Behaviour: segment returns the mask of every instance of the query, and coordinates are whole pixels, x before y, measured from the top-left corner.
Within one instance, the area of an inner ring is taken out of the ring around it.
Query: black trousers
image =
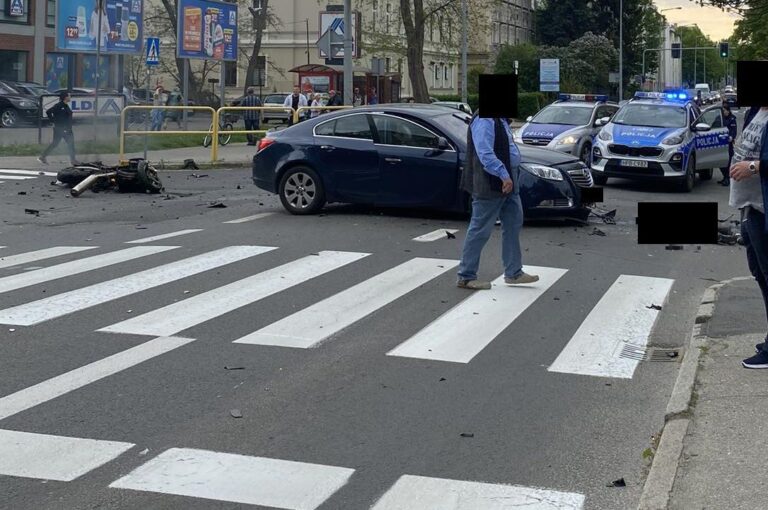
[[[721,173],[723,177],[723,180],[728,181],[730,181],[729,173],[732,160],[734,153],[734,147],[732,143],[729,146],[729,155],[728,166],[726,167],[720,168]]]
[[[762,294],[766,315],[768,319],[768,233],[765,232],[764,227],[766,216],[762,213],[750,207],[748,207],[741,224],[741,232],[746,251],[749,270],[757,282]],[[768,352],[768,344],[764,344],[763,351]],[[766,335],[766,341],[768,341],[768,335]]]
[[[259,119],[254,119],[250,120],[248,119],[244,119],[245,126],[245,130],[259,130]],[[255,136],[252,134],[247,134],[247,139],[249,144],[255,144]]]
[[[45,158],[57,147],[62,139],[67,144],[71,163],[76,163],[74,139],[73,134],[71,130],[62,130],[54,128],[53,139],[50,145],[43,151],[42,157]]]

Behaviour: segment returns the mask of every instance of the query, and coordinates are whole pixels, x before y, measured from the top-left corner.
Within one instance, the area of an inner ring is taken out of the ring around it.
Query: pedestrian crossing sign
[[[146,45],[146,66],[152,66],[159,65],[160,46],[160,42],[159,38],[148,38]]]

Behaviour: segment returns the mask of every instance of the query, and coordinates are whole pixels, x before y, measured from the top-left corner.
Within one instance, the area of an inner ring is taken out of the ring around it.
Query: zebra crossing
[[[56,177],[56,172],[51,172],[31,170],[5,169],[0,169],[0,184],[30,180],[40,178]]]
[[[288,290],[310,285],[313,279],[347,268],[358,268],[372,253],[329,250],[309,253],[220,286],[212,272],[268,254],[280,254],[280,246],[239,245],[228,246],[188,256],[179,247],[149,244],[199,232],[197,228],[130,241],[138,246],[108,250],[95,246],[54,246],[17,254],[12,247],[4,249],[0,268],[9,275],[0,277],[0,325],[32,327],[121,299],[142,300],[154,289],[198,275],[208,275],[207,290],[97,329],[100,334],[147,336],[140,344],[7,395],[0,395],[0,421],[199,341],[184,335],[191,329]],[[181,444],[164,450],[108,485],[115,490],[147,492],[290,509],[317,509],[355,477],[355,468],[197,449]],[[439,281],[451,286],[457,259],[412,257],[307,305],[232,341],[248,348],[323,349],[352,331],[360,321],[397,307],[400,299],[418,295],[426,285]],[[640,361],[622,357],[623,346],[645,347],[675,281],[669,279],[635,275],[619,275],[584,320],[557,357],[549,361],[546,371],[576,376],[631,379]],[[377,353],[384,359],[408,358],[442,363],[469,364],[547,293],[551,292],[571,269],[527,265],[526,270],[540,275],[540,281],[530,286],[508,287],[500,276],[489,291],[468,293],[460,302],[437,317],[428,317],[425,326],[390,350]],[[370,505],[374,510],[447,508],[495,510],[517,505],[538,509],[583,509],[586,496],[554,489],[426,477],[416,473],[395,473],[396,480]],[[137,445],[131,442],[37,434],[0,428],[0,475],[66,482],[76,480],[126,454]],[[85,273],[109,274],[109,268],[127,261],[148,261],[160,254],[177,258],[171,262],[80,286],[74,276]],[[2,298],[16,291],[53,281],[58,281],[64,292],[6,307]],[[49,264],[26,272],[24,264]]]

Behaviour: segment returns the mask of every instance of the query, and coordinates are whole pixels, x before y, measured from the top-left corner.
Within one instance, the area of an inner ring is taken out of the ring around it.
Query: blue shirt
[[[513,140],[513,136],[510,128],[507,122],[502,120],[510,142],[510,162],[514,169],[507,169],[499,158],[494,154],[495,127],[493,118],[486,118],[476,117],[470,127],[473,141],[477,155],[486,172],[503,180],[511,179],[511,172],[519,166],[521,159],[519,150]]]

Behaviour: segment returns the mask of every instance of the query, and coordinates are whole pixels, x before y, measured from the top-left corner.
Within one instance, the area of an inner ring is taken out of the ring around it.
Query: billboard
[[[232,4],[211,0],[178,0],[177,53],[178,58],[237,61],[238,28],[237,30],[238,15],[237,4]]]
[[[120,117],[121,112],[125,105],[125,96],[121,95],[106,95],[98,97],[98,115],[101,117]],[[72,95],[70,106],[73,113],[73,117],[77,119],[94,116],[94,108],[96,104],[93,96],[79,95]],[[41,113],[43,119],[45,119],[47,110],[59,102],[59,95],[43,95]]]
[[[560,59],[540,59],[540,91],[545,92],[558,92],[560,89]]]
[[[323,11],[319,13],[319,34],[324,35],[327,31],[331,31],[343,38],[345,29],[344,24],[344,12],[331,12]],[[360,57],[360,48],[358,42],[360,38],[359,30],[361,25],[360,20],[360,12],[354,10],[351,14],[352,24],[352,41],[353,55],[356,59]],[[323,50],[319,48],[319,54],[321,58],[343,58],[343,46],[337,55],[327,55]]]
[[[56,47],[59,51],[82,52],[95,52],[99,30],[99,11],[96,5],[100,2],[102,6],[100,51],[105,54],[136,54],[141,52],[143,40],[143,0],[72,0],[56,2]]]

